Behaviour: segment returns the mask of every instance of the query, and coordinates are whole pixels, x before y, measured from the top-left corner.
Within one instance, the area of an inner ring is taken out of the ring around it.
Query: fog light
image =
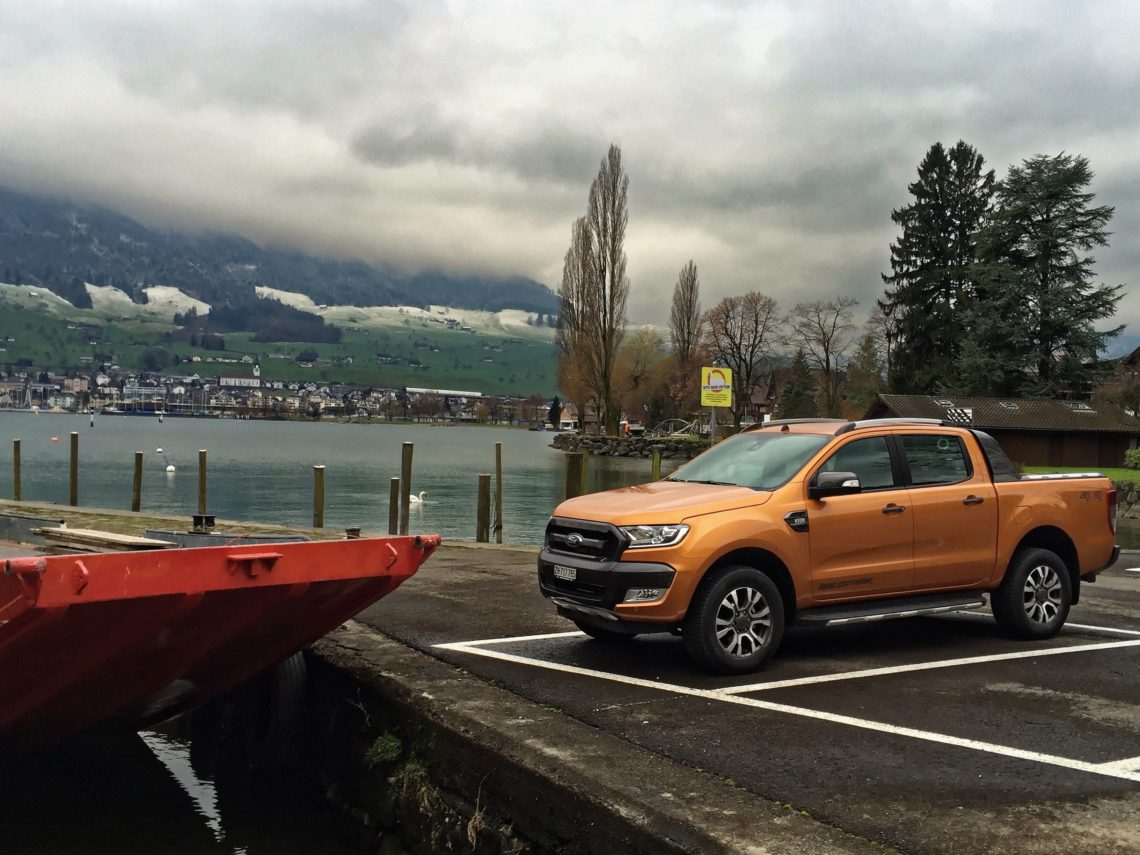
[[[650,602],[661,598],[666,590],[665,588],[633,588],[627,590],[623,603],[639,602]]]

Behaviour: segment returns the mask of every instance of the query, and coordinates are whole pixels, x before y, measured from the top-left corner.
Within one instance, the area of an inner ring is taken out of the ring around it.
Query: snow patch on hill
[[[0,295],[5,300],[21,307],[57,316],[69,317],[79,312],[70,302],[41,286],[17,285],[0,283]]]
[[[148,301],[145,307],[161,313],[171,319],[175,313],[185,313],[193,309],[200,315],[207,314],[210,310],[210,304],[192,297],[174,286],[152,286],[143,289],[147,295]]]
[[[255,290],[258,297],[265,298],[270,298],[296,309],[314,314],[323,314],[311,298],[303,294],[275,289],[267,286],[256,286]]]
[[[143,304],[135,303],[128,294],[120,289],[110,286],[98,286],[86,283],[85,287],[92,301],[92,311],[101,314],[171,322],[175,313],[184,313],[194,308],[199,314],[209,313],[210,305],[192,297],[173,286],[151,286],[144,289],[149,302]]]
[[[485,335],[552,340],[554,335],[552,327],[534,325],[536,313],[513,309],[496,312],[440,306],[430,306],[426,309],[408,306],[372,306],[366,307],[317,305],[309,296],[258,285],[255,292],[261,297],[273,298],[291,307],[323,317],[329,323],[341,326],[353,325],[369,327],[378,327],[404,325],[406,321],[448,328],[448,319],[458,325],[470,327],[472,331]]]

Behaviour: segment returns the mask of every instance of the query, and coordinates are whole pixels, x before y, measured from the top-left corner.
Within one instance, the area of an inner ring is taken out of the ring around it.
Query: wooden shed
[[[1136,447],[1140,438],[1140,420],[1129,415],[1119,408],[1106,404],[1046,399],[1000,398],[882,394],[868,410],[866,418],[931,418],[947,420],[983,430],[998,440],[1011,459],[1023,465],[1097,468],[1122,466],[1125,451]]]

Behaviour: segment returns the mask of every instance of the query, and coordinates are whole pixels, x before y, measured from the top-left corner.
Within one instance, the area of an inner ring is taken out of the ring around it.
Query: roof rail
[[[843,428],[838,431],[837,435],[857,429],[893,425],[917,425],[961,427],[967,428],[971,426],[949,420],[926,418],[882,418],[880,419],[866,419],[847,423]]]
[[[792,418],[794,419],[771,420],[754,424],[746,428],[743,432],[753,431],[775,426],[780,426],[800,424],[828,424],[846,426],[852,423],[845,419],[821,418]]]

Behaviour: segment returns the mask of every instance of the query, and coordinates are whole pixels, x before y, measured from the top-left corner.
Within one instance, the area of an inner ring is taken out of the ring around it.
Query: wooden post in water
[[[581,454],[582,459],[581,466],[581,481],[579,491],[576,495],[583,495],[590,492],[589,485],[589,470],[590,454],[587,449],[582,449]]]
[[[78,432],[71,432],[70,437],[70,488],[69,497],[71,506],[78,506],[78,467],[79,445],[79,436]]]
[[[489,542],[491,498],[491,474],[479,474],[478,479],[477,506],[476,537],[476,542],[485,543]]]
[[[198,453],[199,458],[198,463],[198,514],[205,515],[207,512],[207,450],[201,449]]]
[[[494,519],[494,526],[495,542],[499,544],[503,543],[503,506],[502,483],[502,443],[497,441],[495,459],[495,491],[494,504],[495,508]]]
[[[400,478],[393,476],[390,481],[389,514],[388,533],[391,535],[397,535],[399,530],[400,508],[400,495],[401,491]]]
[[[582,494],[583,470],[583,452],[567,452],[566,459],[565,499],[570,499]]]
[[[660,450],[655,450],[652,452],[651,465],[651,480],[656,481],[661,479],[661,454]]]
[[[131,511],[135,512],[139,512],[141,508],[141,490],[143,467],[143,452],[136,450],[134,458],[134,470]]]
[[[400,506],[400,535],[407,535],[409,531],[410,501],[412,474],[412,467],[414,444],[410,442],[404,442],[402,449]]]
[[[13,439],[13,500],[18,502],[21,501],[21,439]]]
[[[318,529],[324,526],[325,475],[325,465],[313,465],[313,472],[314,479],[313,486],[313,527]]]

